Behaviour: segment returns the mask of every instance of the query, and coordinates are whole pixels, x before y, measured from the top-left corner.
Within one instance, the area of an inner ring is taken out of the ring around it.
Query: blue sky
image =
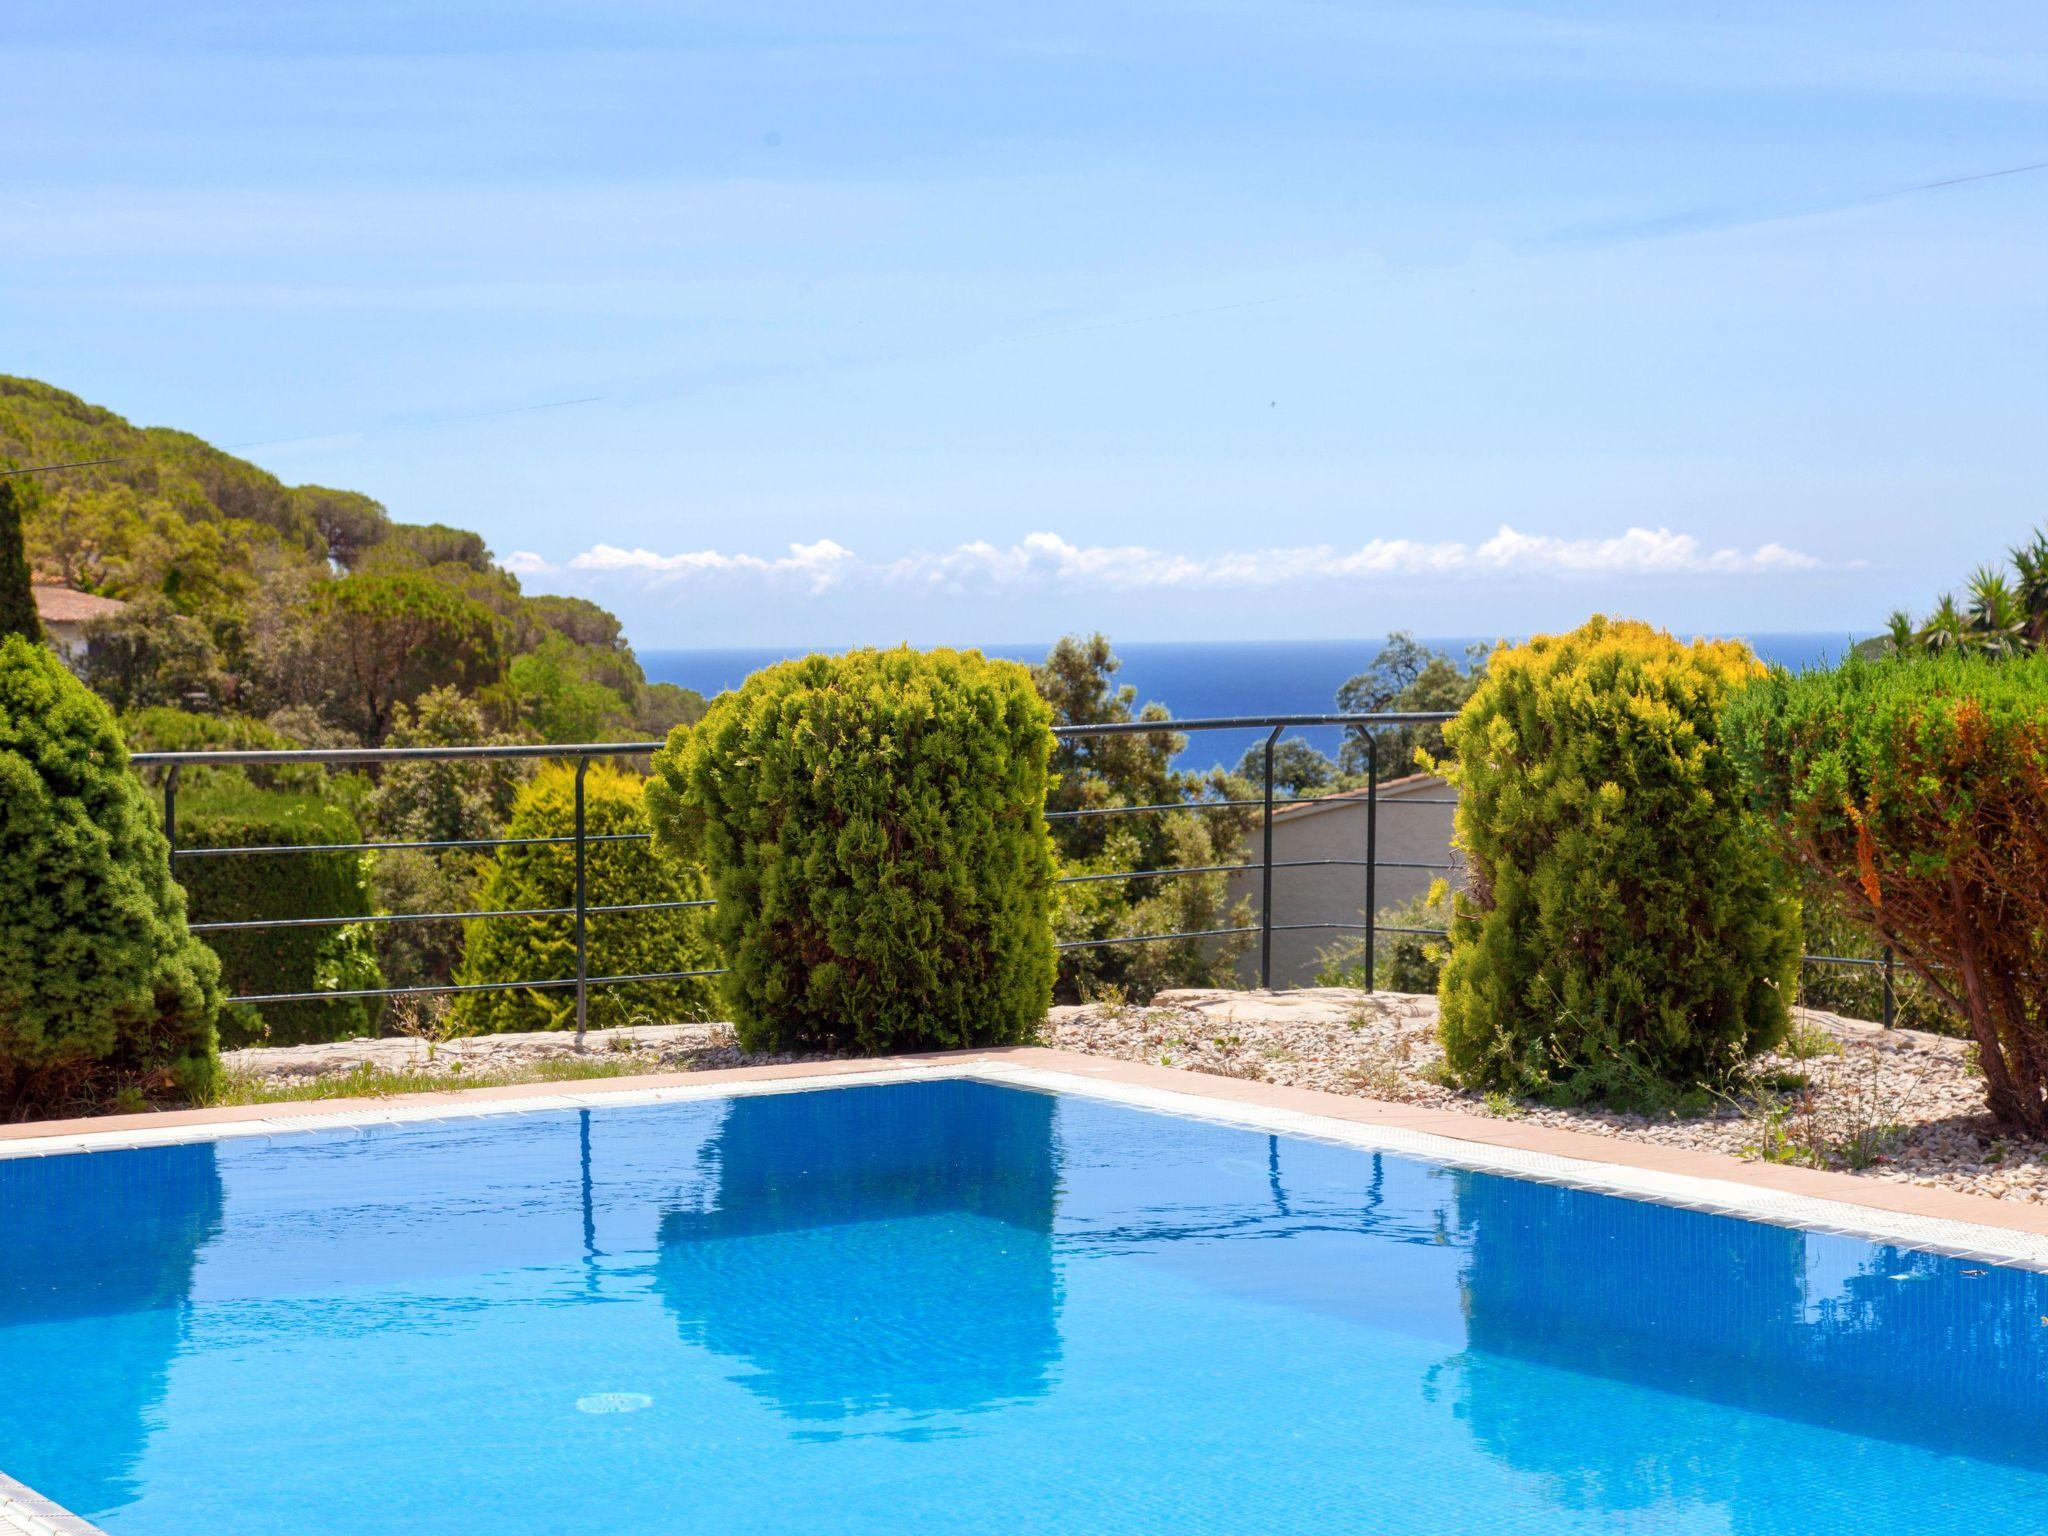
[[[2037,3],[1724,5],[922,4],[142,3],[12,0],[0,16],[8,84],[0,105],[0,366],[239,449],[284,477],[366,490],[400,517],[477,527],[533,589],[586,592],[618,609],[641,646],[1033,640],[1088,627],[1130,640],[1519,632],[1622,610],[1690,631],[1873,629],[1894,604],[1921,605],[2048,518],[2048,170],[1912,192],[1920,184],[2048,161],[2048,13]]]

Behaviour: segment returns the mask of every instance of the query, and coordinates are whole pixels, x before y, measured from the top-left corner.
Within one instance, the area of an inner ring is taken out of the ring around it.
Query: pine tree
[[[19,634],[32,641],[41,642],[43,634],[35,606],[23,532],[21,498],[15,480],[0,477],[0,636]]]

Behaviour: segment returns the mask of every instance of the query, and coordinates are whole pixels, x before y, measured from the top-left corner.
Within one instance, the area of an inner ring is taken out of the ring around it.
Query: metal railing
[[[725,974],[724,967],[591,976],[588,931],[590,917],[713,907],[714,900],[589,902],[588,851],[594,844],[651,841],[651,833],[587,833],[584,778],[592,761],[649,756],[664,742],[153,752],[132,753],[133,766],[162,771],[163,824],[173,863],[210,858],[415,850],[428,852],[565,845],[574,848],[573,902],[570,906],[196,921],[189,926],[197,934],[479,919],[571,918],[575,968],[572,976],[299,992],[235,994],[228,1002],[261,1005],[516,991],[574,991],[575,1027],[580,1048],[593,989],[699,979]],[[1272,986],[1274,934],[1303,931],[1362,934],[1366,978],[1372,984],[1380,933],[1443,937],[1447,930],[1379,924],[1377,872],[1388,869],[1454,873],[1457,863],[1379,859],[1380,769],[1376,729],[1438,724],[1455,717],[1452,712],[1381,712],[1247,716],[1056,727],[1058,739],[1262,730],[1260,794],[1254,799],[1221,797],[1048,811],[1048,822],[1153,814],[1257,810],[1261,856],[1244,862],[1081,873],[1057,877],[1057,885],[1258,873],[1260,898],[1257,922],[1196,930],[1139,933],[1061,942],[1060,951],[1257,935],[1259,986]],[[567,834],[439,840],[408,839],[303,845],[180,846],[176,800],[182,771],[188,768],[305,766],[378,767],[414,762],[504,761],[524,758],[574,763],[572,828]],[[1276,795],[1275,748],[1287,730],[1335,726],[1355,733],[1368,763],[1365,790],[1344,800],[1365,813],[1365,858],[1274,858],[1275,813],[1294,805],[1336,803],[1334,797]],[[1361,871],[1359,921],[1275,922],[1274,872],[1307,868],[1347,868]],[[1894,1019],[1893,966],[1889,951],[1881,959],[1803,955],[1804,963],[1883,967],[1885,1024]],[[1455,806],[1456,800],[1407,797],[1393,803],[1403,806]]]

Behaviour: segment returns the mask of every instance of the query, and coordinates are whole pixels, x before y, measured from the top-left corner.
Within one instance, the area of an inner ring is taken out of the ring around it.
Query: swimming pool
[[[118,1536],[538,1532],[1249,1532],[1735,1532],[1750,1536],[2048,1530],[2048,1275],[990,1082],[945,1079],[383,1126],[0,1161],[0,1469]]]

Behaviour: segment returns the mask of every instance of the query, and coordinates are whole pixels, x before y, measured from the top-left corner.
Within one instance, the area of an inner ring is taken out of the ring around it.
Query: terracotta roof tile
[[[128,605],[124,602],[53,585],[33,585],[32,591],[39,618],[46,623],[82,623],[123,612]]]

